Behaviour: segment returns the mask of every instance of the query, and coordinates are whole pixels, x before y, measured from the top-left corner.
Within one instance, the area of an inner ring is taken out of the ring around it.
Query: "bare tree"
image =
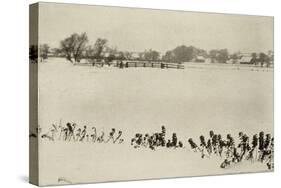
[[[93,59],[98,59],[102,58],[102,54],[107,48],[108,50],[107,43],[107,39],[98,38],[93,46],[90,45],[87,47],[86,54],[87,57]]]
[[[270,61],[270,60],[269,56],[264,53],[260,53],[259,56],[259,60],[261,64],[261,66],[262,68],[265,63],[267,67],[269,67]]]
[[[238,63],[239,56],[238,53],[234,53],[230,55],[230,57],[232,60],[232,64],[234,64]]]
[[[207,52],[205,50],[194,47],[195,46],[189,46],[182,45],[178,46],[172,50],[166,52],[166,54],[161,58],[165,61],[182,62],[188,62],[197,57],[198,55],[206,57],[207,56]]]
[[[75,35],[74,38],[74,42],[75,40],[74,45],[75,43],[74,47],[74,51],[73,54],[75,62],[79,62],[81,58],[82,54],[86,47],[86,43],[88,42],[88,38],[86,33],[82,33],[81,35]]]
[[[172,62],[175,60],[175,56],[173,51],[167,51],[163,57],[161,58],[165,61]]]
[[[128,60],[132,59],[132,52],[124,51],[126,52],[123,52],[125,59],[129,59]]]
[[[62,40],[60,44],[62,53],[64,53],[65,56],[67,60],[70,60],[68,61],[72,62],[72,54],[74,46],[74,42],[72,37],[69,37],[67,38],[63,40]]]
[[[87,41],[88,43],[88,38],[86,33],[83,33],[80,35],[76,33],[74,33],[69,37],[61,41],[61,50],[65,55],[67,59],[68,60],[72,62],[72,58],[74,59],[74,63],[79,62],[82,57],[83,53],[84,50],[85,52]]]
[[[145,60],[154,61],[159,60],[160,54],[159,52],[151,49],[150,50],[146,50],[144,53],[144,55],[143,55]]]
[[[226,62],[228,59],[229,54],[227,49],[222,49],[218,50],[210,50],[209,55],[211,59],[212,63],[218,62],[219,63],[226,63]]]
[[[50,49],[49,45],[47,44],[41,44],[39,48],[40,59],[41,63],[43,60],[48,58],[49,49]]]
[[[56,57],[61,57],[62,51],[60,48],[54,48],[52,49],[53,53],[53,56]]]
[[[259,64],[258,63],[258,57],[257,52],[256,54],[255,52],[251,54],[252,60],[251,58],[251,63],[255,65]]]
[[[97,58],[101,58],[101,55],[106,46],[107,42],[107,39],[98,38],[95,43],[94,46],[94,56]]]

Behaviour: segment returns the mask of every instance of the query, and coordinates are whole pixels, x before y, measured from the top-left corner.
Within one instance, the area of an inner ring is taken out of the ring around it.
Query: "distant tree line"
[[[252,53],[251,58],[252,56],[251,63],[252,64],[253,64],[257,65],[259,62],[262,68],[265,63],[268,68],[271,61],[272,63],[274,59],[273,60],[274,56],[272,55],[270,56],[264,53],[260,53],[259,55],[256,53]]]
[[[121,51],[116,48],[117,47],[113,48],[108,45],[108,40],[104,38],[98,38],[94,44],[89,44],[89,40],[87,35],[85,32],[80,34],[74,33],[68,37],[60,41],[60,47],[58,48],[52,49],[53,56],[63,56],[69,61],[75,64],[75,63],[80,62],[81,59],[86,58],[90,60],[103,59],[109,62],[113,60],[120,60],[131,59],[151,61],[183,62],[188,62],[196,60],[199,56],[204,59],[209,58],[212,63],[226,63],[229,59],[233,59],[233,63],[237,61],[242,57],[240,52],[230,54],[227,49],[213,49],[208,52],[205,50],[192,46],[188,46],[182,45],[178,46],[162,55],[157,50],[149,49],[142,52],[135,52]],[[264,53],[256,54],[258,53],[254,53],[250,56],[252,56],[253,65],[258,62],[265,62],[274,59]],[[46,44],[42,44],[39,48],[39,53],[41,61],[48,58],[48,54],[50,53],[50,47]],[[35,58],[37,50],[35,47],[30,47],[30,58]]]
[[[50,48],[48,44],[43,44],[39,46],[39,47],[38,49],[38,45],[31,45],[29,48],[29,59],[30,59],[32,63],[37,63],[39,58],[41,63],[43,60],[48,58],[48,56]]]
[[[192,60],[198,56],[208,57],[207,56],[207,52],[204,50],[197,48],[193,46],[188,46],[182,45],[177,47],[172,50],[166,52],[162,59],[166,61],[177,62],[188,62]]]

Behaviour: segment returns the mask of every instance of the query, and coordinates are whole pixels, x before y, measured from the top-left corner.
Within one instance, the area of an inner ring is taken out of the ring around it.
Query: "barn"
[[[240,59],[239,63],[240,61],[240,64],[253,64],[252,57],[248,56],[244,56]]]
[[[202,56],[198,56],[195,58],[195,62],[205,63],[203,62],[205,62],[205,58]]]

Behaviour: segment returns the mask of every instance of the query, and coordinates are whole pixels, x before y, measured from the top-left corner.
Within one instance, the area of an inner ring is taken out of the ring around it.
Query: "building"
[[[202,56],[197,56],[194,61],[197,62],[201,63],[205,63],[206,59]]]
[[[252,57],[250,56],[242,56],[242,57],[239,61],[240,64],[253,64]]]

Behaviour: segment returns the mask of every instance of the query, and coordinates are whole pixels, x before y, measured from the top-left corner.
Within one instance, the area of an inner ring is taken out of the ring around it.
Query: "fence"
[[[126,60],[115,60],[112,62],[105,63],[105,61],[95,61],[91,62],[87,60],[84,61],[86,62],[76,64],[79,65],[84,65],[102,67],[107,64],[108,65],[114,66],[120,68],[130,68],[135,67],[133,68],[142,67],[153,68],[170,69],[184,69],[184,65],[181,63],[176,62],[174,63],[167,62],[153,61],[144,61]]]
[[[121,61],[117,63],[116,66],[120,68],[127,68],[136,67],[134,68],[140,67],[157,68],[163,68],[161,69],[169,68],[180,69],[184,69],[184,65],[180,63],[173,63],[161,62],[143,61]]]

